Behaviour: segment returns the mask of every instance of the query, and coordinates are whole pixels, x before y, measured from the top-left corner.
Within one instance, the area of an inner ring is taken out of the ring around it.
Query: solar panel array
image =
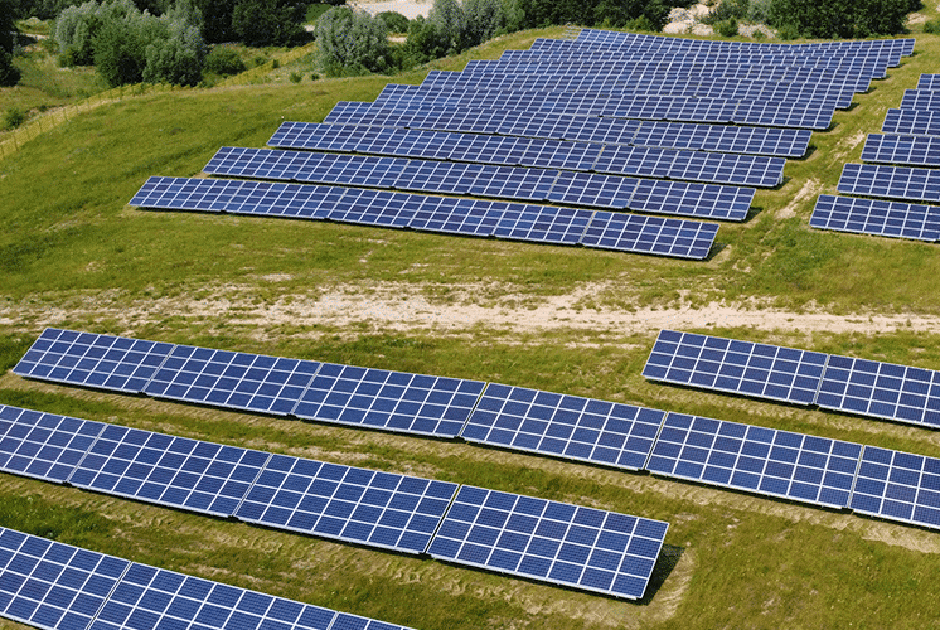
[[[203,170],[211,175],[376,187],[543,200],[550,196],[553,185],[562,174],[555,169],[718,183],[772,187],[782,183],[784,160],[776,157],[715,153],[644,147],[619,146],[600,154],[590,145],[584,145],[593,155],[571,152],[566,155],[555,153],[533,157],[530,169],[491,164],[496,156],[483,157],[491,162],[461,163],[376,156],[222,147]],[[499,184],[508,181],[531,182],[531,187],[515,190]]]
[[[99,425],[101,434],[88,445],[66,482],[73,486],[242,521],[411,554],[425,554],[442,526],[460,486],[456,484],[250,450],[112,425]],[[613,569],[595,558],[564,556],[565,572],[540,575],[543,580],[631,598],[642,597],[667,529],[667,524],[649,520],[656,528],[643,534],[644,554],[623,548],[604,548],[620,555]],[[17,458],[43,461],[36,448],[46,439],[47,427],[81,420],[0,405],[0,454],[15,450]],[[612,523],[646,523],[646,519],[552,502],[552,510],[600,516]],[[0,465],[1,471],[21,474],[24,467]],[[614,571],[606,586],[597,571]],[[500,553],[503,542],[489,541],[495,555]],[[454,562],[476,566],[480,563],[453,557]],[[585,575],[584,580],[571,578],[572,570]],[[475,538],[478,551],[487,544]],[[4,585],[0,580],[0,612]],[[103,609],[106,618],[113,613]]]
[[[820,195],[810,220],[810,225],[815,228],[933,242],[940,240],[940,209],[934,206],[873,199],[864,199],[826,195]]]
[[[428,550],[434,558],[480,567],[499,572],[635,599],[644,594],[668,527],[667,523],[530,497],[462,485]]]
[[[432,482],[216,445],[9,407],[0,408],[0,470],[214,514],[420,554],[429,539],[434,513],[448,500],[447,487]],[[848,508],[855,471],[862,453],[861,446],[820,437],[719,421],[624,404],[517,387],[428,376],[419,378],[447,384],[433,403],[456,409],[451,429],[433,433],[420,426],[423,406],[398,409],[411,420],[391,429],[443,437],[634,471],[649,470],[658,474],[828,506]],[[643,373],[647,378],[893,419],[926,427],[940,426],[940,376],[937,372],[774,346],[663,330]],[[317,363],[328,368],[327,379],[304,390],[318,401],[329,401],[334,392],[342,394],[337,408],[392,409],[387,400],[414,401],[402,388],[407,381],[402,373]],[[277,362],[284,370],[272,381],[285,382],[288,374],[313,374],[311,370],[297,370],[298,361],[175,345],[168,355],[180,360],[158,367],[159,391],[178,374],[223,373],[226,365],[259,365]],[[115,345],[112,338],[75,332],[48,329],[14,368],[14,373],[49,381],[48,365],[60,364],[64,356],[83,356],[89,347]],[[416,508],[410,521],[401,514],[402,504]],[[247,411],[263,411],[265,407],[241,407]],[[186,473],[170,473],[177,463]],[[195,402],[218,404],[207,398]],[[446,415],[446,408],[431,415]]]
[[[876,200],[840,196],[820,195],[809,224],[821,229],[903,238],[929,242],[940,240],[938,217],[940,206],[930,205],[940,201],[940,163],[940,118],[936,118],[940,102],[937,96],[935,75],[921,75],[917,90],[906,90],[900,109],[889,109],[880,134],[868,134],[861,158],[867,164],[845,164],[838,186],[838,193],[871,197]],[[905,203],[909,200],[928,203]]]
[[[667,330],[659,334],[643,372],[644,377],[652,380],[824,408],[904,422],[930,428],[940,427],[940,372],[932,370],[806,351],[783,347]]]
[[[151,177],[131,201],[132,205],[151,208],[339,221],[375,226],[407,228],[469,236],[509,238],[539,243],[566,244],[695,259],[707,257],[717,232],[718,225],[685,220],[614,214],[587,210],[429,196],[350,188],[229,180],[215,180]],[[620,189],[629,183],[616,178],[608,181],[603,194],[611,197],[610,205],[624,201],[650,212],[680,214],[688,212],[685,196],[699,203],[698,208],[715,216],[738,216],[750,202],[754,189],[731,188],[725,191],[719,187],[693,183],[650,180],[650,186]],[[584,191],[569,185],[562,188],[556,200],[577,203]],[[618,233],[617,239],[599,244],[589,235],[597,231]],[[578,173],[572,173],[566,182],[577,183]]]
[[[0,527],[0,616],[48,630],[187,628],[217,628],[221,630],[258,630],[290,627],[299,630],[408,630],[401,626],[322,608],[137,563]]]

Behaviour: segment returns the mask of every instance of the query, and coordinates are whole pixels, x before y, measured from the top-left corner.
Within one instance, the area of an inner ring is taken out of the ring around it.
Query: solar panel
[[[0,527],[0,616],[47,630],[70,630],[88,627],[129,565],[126,561]]]
[[[307,419],[413,433],[450,437],[456,436],[470,414],[486,383],[461,379],[396,372],[386,370],[324,363],[298,401],[291,415]]]
[[[282,358],[180,345],[174,347],[162,366],[142,390],[149,396],[279,415],[289,414],[319,368],[318,362]]]
[[[458,486],[454,484],[284,456],[274,455],[235,514],[240,520],[410,553],[424,553]]]
[[[194,179],[161,177],[150,177],[129,203],[134,206],[158,209],[191,210],[207,212],[225,212],[237,214],[254,214],[312,219],[326,219],[331,208],[326,203],[328,196],[337,191],[328,187],[306,186],[291,184],[227,180]]]
[[[924,166],[940,166],[940,139],[927,136],[897,135],[869,134],[862,152],[862,161],[876,163]]]
[[[869,446],[865,446],[851,502],[852,511],[892,520],[916,524],[935,529],[940,528],[940,460],[933,458]]]
[[[467,441],[585,461],[634,470],[643,469],[665,414],[661,411],[617,403],[496,384],[489,384],[460,436]]]
[[[760,344],[668,330],[661,330],[642,373],[647,379],[804,405],[814,404],[828,355],[766,344]]]
[[[756,193],[755,189],[682,182],[649,180],[636,180],[637,184],[627,206],[631,210],[653,213],[739,221],[746,219],[752,201]]]
[[[592,217],[592,211],[528,205],[523,207],[514,206],[505,209],[493,232],[495,237],[531,242],[576,245],[580,243],[583,234]]]
[[[581,246],[643,253],[701,260],[707,257],[719,228],[716,224],[603,212],[595,212],[581,240]]]
[[[109,335],[100,335],[47,328],[13,370],[15,374],[25,377],[132,393],[140,392],[174,347],[170,344],[128,339]]]
[[[862,199],[825,195],[820,195],[810,219],[810,226],[815,228],[934,242],[940,239],[940,213],[936,207],[924,205],[868,199]]]
[[[13,407],[0,405],[0,470],[58,483],[65,483],[77,465],[105,426],[100,423]]]
[[[107,425],[68,480],[71,485],[183,509],[225,517],[232,516],[271,454],[112,425]]]
[[[93,628],[104,630],[151,628],[170,628],[191,629],[218,628],[222,630],[280,630],[286,628],[301,630],[404,630],[404,627],[322,608],[136,563],[131,566],[102,611]]]
[[[901,102],[900,109],[927,111],[935,111],[940,110],[940,94],[932,90],[906,89]]]
[[[844,168],[838,184],[838,192],[842,193],[884,198],[936,201],[940,201],[940,171],[882,165],[860,164],[846,164]]]
[[[651,472],[678,478],[839,508],[847,507],[862,447],[857,444],[795,433],[674,413],[669,413],[646,467]]]
[[[469,486],[461,486],[428,550],[432,557],[460,564],[481,567],[494,571],[632,599],[643,597],[669,524],[663,522]]]
[[[940,74],[921,74],[917,86],[917,90],[940,90]]]
[[[889,109],[886,114],[886,118],[881,130],[886,133],[897,134],[934,135],[940,135],[940,112],[893,109]]]
[[[931,370],[835,355],[831,355],[821,381],[816,403],[821,407],[931,427],[940,427],[940,373]]]

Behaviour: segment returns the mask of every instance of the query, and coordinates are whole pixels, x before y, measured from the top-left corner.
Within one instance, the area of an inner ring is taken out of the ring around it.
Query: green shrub
[[[247,68],[241,57],[237,51],[231,47],[219,46],[215,46],[206,57],[204,67],[206,71],[220,75],[232,75],[244,72]]]
[[[388,31],[394,33],[408,33],[409,21],[407,17],[399,13],[392,11],[385,11],[376,15],[376,17],[385,23]]]
[[[272,69],[278,69],[280,65],[279,60],[275,58],[271,60],[271,65]]]
[[[924,27],[924,32],[930,34],[940,34],[940,19],[936,19],[925,22]]]
[[[7,111],[4,116],[4,129],[9,130],[15,129],[22,125],[26,118],[25,113],[17,107],[14,106]]]
[[[293,83],[300,83],[302,79],[302,75],[299,73],[295,72],[291,72],[289,76],[290,81]]]
[[[0,49],[0,87],[10,87],[16,85],[21,76],[19,69],[14,66],[12,62],[12,55]]]
[[[723,37],[735,37],[738,33],[738,24],[736,19],[732,18],[717,23],[715,26],[716,31]]]
[[[387,70],[390,56],[386,23],[365,13],[356,13],[345,7],[334,7],[322,15],[317,23],[318,61],[327,74],[333,76],[345,76]]]
[[[766,38],[766,37],[765,33],[761,30],[759,29],[755,29],[752,34],[752,37],[756,40],[762,40]]]
[[[320,79],[320,75],[318,73],[314,72],[310,74],[311,81],[316,81]]]

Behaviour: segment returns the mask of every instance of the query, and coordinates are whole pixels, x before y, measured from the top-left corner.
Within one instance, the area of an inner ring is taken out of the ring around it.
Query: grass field
[[[721,226],[712,258],[698,262],[308,222],[139,211],[125,205],[149,175],[195,176],[221,145],[262,146],[282,120],[319,121],[339,100],[372,100],[390,79],[379,77],[149,94],[96,108],[38,136],[0,165],[0,402],[218,442],[517,492],[670,521],[664,553],[646,599],[630,603],[450,565],[229,522],[0,474],[0,524],[147,563],[425,630],[668,628],[938,628],[940,534],[923,529],[642,475],[454,443],[229,412],[26,381],[8,372],[42,329],[50,325],[222,348],[491,381],[601,398],[940,456],[940,434],[896,424],[654,384],[639,376],[653,340],[663,326],[927,367],[940,368],[940,259],[935,245],[814,231],[807,226],[818,192],[834,192],[844,162],[858,161],[866,133],[879,131],[886,110],[940,62],[940,36],[918,34],[916,52],[837,117],[832,130],[814,134],[809,157],[788,162],[783,186],[758,193],[748,222]],[[471,56],[488,57],[564,32],[561,28],[515,34],[436,67],[459,70]],[[423,71],[393,80],[417,84]]]

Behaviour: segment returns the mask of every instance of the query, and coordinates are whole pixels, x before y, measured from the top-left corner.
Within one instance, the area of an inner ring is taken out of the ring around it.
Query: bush
[[[861,38],[878,35],[890,35],[907,32],[904,25],[911,6],[911,0],[775,0],[770,9],[768,22],[782,33],[786,28],[788,36],[793,33],[808,38]]]
[[[738,24],[736,19],[732,18],[717,23],[715,26],[717,32],[724,37],[733,37],[738,35]]]
[[[208,72],[220,75],[232,75],[244,72],[247,68],[238,52],[232,48],[221,46],[214,46],[205,59],[204,69]]]
[[[280,64],[279,65],[279,60],[275,58],[271,60],[271,65],[272,69],[278,69]]]
[[[318,61],[328,76],[340,76],[360,74],[367,72],[385,71],[389,68],[391,56],[388,43],[387,28],[384,21],[363,13],[356,13],[345,7],[334,7],[328,11],[318,20],[316,30],[318,45]]]
[[[25,112],[16,107],[12,107],[4,114],[4,129],[9,130],[15,129],[22,125],[26,118]]]
[[[253,47],[286,46],[297,45],[307,38],[303,23],[306,13],[304,4],[292,4],[290,0],[237,0],[232,13],[232,32],[237,41]]]
[[[291,72],[289,76],[290,81],[293,83],[300,83],[302,79],[302,75],[299,73],[295,72]]]
[[[724,0],[701,21],[706,24],[717,25],[722,22],[726,22],[733,19],[738,21],[748,16],[749,4],[748,0]]]
[[[394,33],[407,33],[409,28],[409,21],[407,17],[399,13],[392,11],[385,11],[376,15],[376,18],[381,19],[385,24],[388,31]]]
[[[12,64],[12,55],[0,49],[0,87],[10,87],[16,85],[21,76],[20,70]]]
[[[314,72],[310,74],[311,81],[316,81],[320,79],[320,75],[318,73]]]
[[[765,39],[766,35],[763,31],[759,29],[755,29],[752,34],[753,39],[757,40],[761,40]]]
[[[940,19],[937,19],[928,21],[924,24],[924,32],[930,34],[940,34]]]

